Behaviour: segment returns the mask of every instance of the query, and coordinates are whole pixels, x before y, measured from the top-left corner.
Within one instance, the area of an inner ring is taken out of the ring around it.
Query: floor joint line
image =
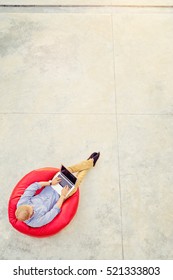
[[[53,4],[47,5],[35,4],[37,5],[29,4],[24,4],[26,5],[20,4],[0,4],[0,7],[5,7],[3,8],[9,7],[13,8],[14,7],[32,8],[37,7],[41,7],[46,8],[50,7],[54,8],[57,7],[64,8],[79,8],[77,7],[82,8],[101,8],[99,7],[104,8],[108,7],[119,8],[173,8],[173,5],[116,5],[112,4],[108,5],[109,4],[105,5],[59,5]]]
[[[115,125],[117,145],[117,155],[118,173],[119,191],[120,209],[121,227],[121,234],[122,252],[122,258],[124,261],[124,244],[123,227],[123,222],[122,205],[122,200],[121,185],[120,168],[120,164],[119,147],[119,137],[118,124],[117,107],[117,102],[116,85],[116,81],[115,64],[115,49],[114,32],[113,17],[111,14],[112,35],[113,52],[113,56],[114,80],[114,88],[115,106],[115,112],[116,110],[115,119]]]

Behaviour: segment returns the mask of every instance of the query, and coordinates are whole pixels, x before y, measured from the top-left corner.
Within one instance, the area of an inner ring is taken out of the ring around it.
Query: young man
[[[61,196],[49,185],[54,185],[60,182],[60,178],[55,178],[47,182],[36,182],[30,185],[25,191],[18,202],[17,207],[15,214],[17,219],[23,222],[32,227],[40,227],[52,221],[60,212],[63,202],[69,197],[75,193],[84,178],[89,170],[95,165],[100,155],[101,154],[95,152],[86,160],[78,164],[72,166],[67,169],[72,173],[77,173],[77,181],[74,190],[69,194],[67,198],[66,197],[69,190],[68,186],[66,186],[62,189]],[[35,192],[42,187],[46,187],[37,195],[35,195]]]

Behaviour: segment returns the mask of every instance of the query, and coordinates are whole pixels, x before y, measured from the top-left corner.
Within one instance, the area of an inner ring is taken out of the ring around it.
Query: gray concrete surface
[[[0,155],[1,159],[0,172],[1,183],[0,214],[0,259],[173,259],[173,227],[172,223],[173,209],[172,173],[173,155],[172,143],[173,133],[172,110],[173,106],[172,95],[172,68],[173,64],[172,37],[173,26],[172,9],[168,13],[163,9],[158,13],[153,10],[136,12],[126,9],[103,13],[98,11],[94,14],[89,11],[72,13],[44,12],[34,13],[34,9],[26,12],[7,12],[1,9],[0,51],[1,55],[0,128]],[[8,221],[7,212],[8,199],[14,186],[22,176],[33,169],[48,166],[70,165],[86,158],[92,151],[101,151],[101,157],[96,167],[91,170],[81,187],[79,209],[73,221],[62,231],[53,237],[38,239],[23,235],[13,229]]]
[[[130,7],[139,6],[172,6],[173,4],[173,0],[125,0],[48,0],[24,0],[26,1],[20,0],[0,0],[0,4],[9,5],[65,5],[72,6],[70,5],[87,6],[85,5],[94,6],[103,6],[110,5],[115,6],[113,5],[128,6],[132,6]]]

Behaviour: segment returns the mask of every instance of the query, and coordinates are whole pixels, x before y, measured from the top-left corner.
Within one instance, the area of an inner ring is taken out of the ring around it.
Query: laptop
[[[54,175],[53,179],[57,177],[61,179],[61,180],[58,184],[54,185],[52,185],[52,188],[56,191],[57,191],[60,196],[61,194],[61,190],[62,192],[63,187],[68,186],[70,189],[66,196],[68,196],[70,192],[74,189],[77,179],[69,170],[62,165],[61,164],[61,168],[59,172],[55,174],[55,177]]]

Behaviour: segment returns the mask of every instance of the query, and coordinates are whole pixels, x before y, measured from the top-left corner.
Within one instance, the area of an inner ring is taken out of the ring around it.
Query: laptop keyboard
[[[58,183],[63,187],[65,187],[67,184],[68,186],[71,190],[72,186],[72,185],[69,184],[61,175],[60,173],[58,176],[58,178],[62,179],[60,180],[62,181]]]

